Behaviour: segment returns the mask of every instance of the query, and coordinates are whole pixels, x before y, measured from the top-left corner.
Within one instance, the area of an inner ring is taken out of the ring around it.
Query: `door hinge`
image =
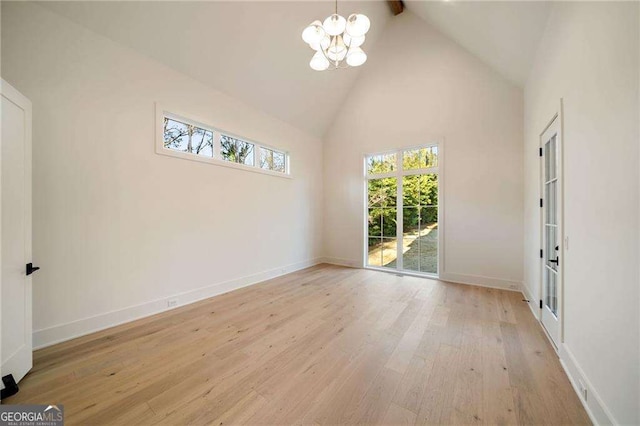
[[[27,276],[32,274],[40,269],[40,267],[34,267],[32,263],[28,263],[27,265],[26,263],[26,274]]]
[[[542,260],[543,256],[543,249],[540,249],[540,257]]]
[[[543,155],[543,150],[541,146],[539,149],[539,156],[542,157]]]
[[[20,390],[12,375],[12,373],[1,378],[4,385],[4,389],[0,390],[0,399],[4,400],[4,399],[16,394]]]
[[[544,207],[543,206],[543,200],[541,197],[539,201],[540,208]]]
[[[540,309],[544,308],[543,307],[543,302],[544,301],[540,300]]]

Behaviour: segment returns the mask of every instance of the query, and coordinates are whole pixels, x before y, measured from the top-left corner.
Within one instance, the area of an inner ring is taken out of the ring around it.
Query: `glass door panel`
[[[545,296],[544,304],[554,317],[557,317],[557,285],[556,287],[559,259],[558,250],[559,250],[557,226],[556,222],[557,216],[556,193],[557,180],[556,147],[556,136],[554,135],[545,144],[544,150],[545,158],[545,169],[544,198],[543,203],[545,207],[544,216],[544,263],[545,273],[543,278],[545,279]]]
[[[436,274],[438,273],[438,212],[437,207],[429,206],[422,209],[422,213],[420,245],[421,260],[420,265],[420,271],[425,273]]]
[[[367,266],[372,266],[383,267],[396,262],[397,256],[397,178],[393,177],[386,177],[377,179],[368,179],[367,192],[368,214],[367,234],[368,246]]]
[[[403,265],[403,269],[413,271],[420,271],[420,206],[403,207],[403,242],[402,246]],[[406,199],[406,193],[403,193],[403,199]]]
[[[438,183],[437,174],[429,173],[404,176],[402,184],[403,218],[403,260],[402,264],[404,270],[434,274],[438,274],[438,233],[437,229],[438,217]]]

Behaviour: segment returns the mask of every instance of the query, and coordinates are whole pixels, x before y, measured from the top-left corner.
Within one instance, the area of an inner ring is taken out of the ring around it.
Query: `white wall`
[[[639,274],[638,267],[639,203],[638,162],[639,157],[638,60],[638,3],[607,2],[601,3],[559,2],[554,5],[525,94],[525,284],[532,298],[539,299],[539,219],[540,209],[535,205],[539,196],[539,135],[556,110],[561,97],[564,101],[565,231],[569,239],[569,248],[564,252],[565,279],[565,342],[560,355],[573,378],[586,381],[589,389],[587,403],[597,421],[604,423],[639,424],[640,420],[639,407]]]
[[[335,262],[361,266],[363,257],[364,203],[363,154],[426,143],[444,137],[444,217],[445,261],[443,278],[500,287],[519,286],[522,280],[522,191],[523,99],[521,90],[410,12],[406,12],[392,19],[369,55],[369,60],[325,139],[324,153],[325,219],[325,253]]]
[[[34,279],[34,310],[35,346],[39,346],[166,308],[166,299],[177,294],[180,304],[314,263],[321,254],[322,156],[320,141],[130,50],[116,44],[38,6],[17,2],[2,2],[2,76],[33,101],[34,124],[33,135],[34,262],[43,268]],[[154,101],[218,127],[290,151],[292,180],[158,155],[154,151]]]

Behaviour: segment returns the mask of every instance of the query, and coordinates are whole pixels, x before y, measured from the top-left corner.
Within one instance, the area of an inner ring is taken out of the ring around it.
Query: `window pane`
[[[383,178],[381,179],[372,179],[368,180],[368,205],[372,206],[391,207],[396,205],[397,193],[397,178]]]
[[[397,259],[397,240],[394,238],[383,238],[382,251],[382,266],[394,267]]]
[[[435,226],[437,226],[438,218],[438,211],[437,207],[423,207],[421,210],[421,230]]]
[[[373,174],[388,173],[396,170],[396,153],[386,154],[372,156],[367,158],[367,174]]]
[[[544,202],[545,206],[546,218],[546,223],[551,224],[557,224],[557,216],[556,218],[557,210],[556,204],[557,198],[557,181],[552,181],[545,184],[546,196]]]
[[[425,174],[419,176],[420,200],[420,205],[427,206],[437,206],[438,202],[438,179],[436,174]]]
[[[416,206],[420,205],[427,206],[433,206],[437,205],[438,199],[438,182],[436,174],[422,174],[422,175],[403,176],[403,200],[404,206]]]
[[[232,162],[248,165],[254,165],[254,145],[251,143],[237,139],[222,134],[221,139],[221,155],[223,159]]]
[[[558,290],[557,285],[557,273],[553,271],[549,271],[551,280],[551,293],[551,306],[550,306],[553,314],[557,317],[558,312],[557,311]]]
[[[420,204],[420,175],[414,175],[412,176],[403,176],[403,203],[405,207],[416,206]]]
[[[378,236],[378,237],[382,235],[382,208],[370,208],[368,215],[368,236],[371,237]]]
[[[403,207],[403,234],[406,236],[413,235],[417,235],[419,231],[420,218],[420,214],[419,207]]]
[[[438,211],[437,207],[421,207],[421,218],[419,242],[420,246],[420,272],[437,273],[438,253]]]
[[[420,271],[420,240],[414,236],[409,237],[405,237],[403,240],[403,267],[405,270],[416,271]]]
[[[209,157],[213,157],[213,132],[196,126],[166,117],[164,119],[164,147],[171,150]]]
[[[368,262],[367,262],[369,266],[382,266],[382,238],[369,238],[368,241]]]
[[[429,231],[427,235],[420,237],[420,271],[423,272],[437,274],[437,245],[438,239],[437,235],[438,231],[436,227]]]
[[[383,208],[382,211],[382,231],[383,237],[390,237],[395,238],[397,231],[396,227],[397,225],[396,215],[397,209],[395,208]]]
[[[273,169],[274,171],[278,171],[284,173],[286,172],[286,156],[284,153],[280,152],[274,151],[273,158]]]
[[[427,167],[437,167],[438,165],[438,148],[437,146],[433,146],[428,148],[427,147],[426,158],[426,163]]]
[[[247,165],[254,166],[254,145],[250,143],[242,141],[238,141],[237,146],[238,146],[237,150],[238,154],[237,153],[238,162]]]
[[[556,169],[557,165],[556,152],[556,136],[554,135],[551,140],[550,145],[549,160],[549,164],[550,174],[549,179],[555,179],[556,177]]]
[[[437,167],[438,149],[436,145],[432,147],[415,149],[411,150],[407,150],[403,152],[403,170],[413,170],[431,167]]]
[[[260,168],[267,170],[271,170],[286,173],[286,157],[284,153],[261,147],[259,148],[260,156]]]

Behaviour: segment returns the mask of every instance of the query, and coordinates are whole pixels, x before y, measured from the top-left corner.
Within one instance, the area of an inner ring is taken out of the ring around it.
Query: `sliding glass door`
[[[438,147],[434,145],[419,148],[366,156],[367,196],[367,237],[366,244],[367,254],[366,263],[367,267],[391,269],[437,276],[439,263],[438,208],[439,189],[438,180]]]

